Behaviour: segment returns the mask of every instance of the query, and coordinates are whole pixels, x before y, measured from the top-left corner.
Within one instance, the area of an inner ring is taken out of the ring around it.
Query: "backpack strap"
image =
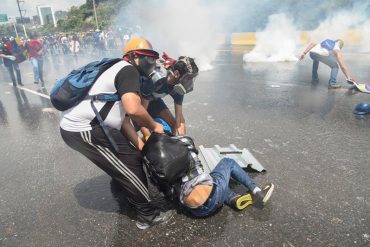
[[[89,95],[84,99],[88,99],[91,100],[96,101],[96,100],[109,102],[116,101],[120,101],[119,95],[117,94],[99,94],[95,95]]]
[[[119,151],[118,146],[111,135],[110,135],[109,131],[107,127],[104,123],[104,121],[101,116],[99,112],[95,106],[93,102],[94,100],[107,101],[119,101],[119,97],[118,94],[99,94],[97,95],[87,96],[87,99],[90,99],[90,103],[92,108],[101,127],[105,135],[110,143],[113,147],[116,153],[120,152]]]

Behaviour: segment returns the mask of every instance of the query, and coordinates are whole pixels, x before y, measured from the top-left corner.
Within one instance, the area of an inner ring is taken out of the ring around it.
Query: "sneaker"
[[[333,84],[329,84],[328,89],[336,89],[341,88],[341,85]]]
[[[39,82],[38,81],[34,81],[34,84],[38,84]]]
[[[253,204],[258,208],[262,209],[270,198],[272,193],[274,190],[275,185],[271,183],[263,187],[262,191],[257,192],[253,197]]]
[[[154,225],[162,223],[165,223],[171,219],[175,213],[175,210],[169,210],[165,212],[161,212],[158,216],[155,217],[151,223],[136,221],[136,225],[139,229],[144,230]]]
[[[247,193],[249,194],[239,195],[238,195],[231,199],[230,204],[231,207],[237,210],[242,210],[253,203],[252,197],[251,194]]]

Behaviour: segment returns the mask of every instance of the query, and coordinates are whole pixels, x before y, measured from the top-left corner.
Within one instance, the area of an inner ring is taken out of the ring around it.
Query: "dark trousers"
[[[14,86],[16,86],[16,81],[14,71],[15,70],[17,78],[17,80],[18,84],[22,85],[21,75],[19,66],[17,62],[16,61],[12,61],[7,63],[6,68],[7,68],[12,81]]]
[[[72,132],[60,129],[62,138],[68,146],[84,155],[91,161],[118,182],[122,187],[130,202],[136,210],[138,220],[142,222],[150,222],[159,214],[159,210],[154,208],[150,202],[150,195],[149,195],[146,175],[143,169],[141,154],[130,143],[127,139],[118,129],[108,128],[110,133],[117,144],[119,149],[118,153],[115,152],[102,130],[99,126],[98,126],[89,131],[77,132]]]

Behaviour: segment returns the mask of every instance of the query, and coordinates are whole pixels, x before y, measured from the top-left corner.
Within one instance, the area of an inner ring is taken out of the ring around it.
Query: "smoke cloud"
[[[298,60],[295,54],[297,44],[299,40],[299,36],[293,24],[293,21],[284,14],[275,14],[270,16],[266,29],[264,31],[256,33],[256,46],[251,52],[244,55],[243,60],[246,62],[265,62],[288,61],[296,61]]]
[[[370,40],[369,36],[370,32],[370,22],[368,14],[366,10],[368,9],[370,5],[369,1],[360,4],[356,4],[350,9],[341,11],[333,15],[328,17],[325,21],[321,22],[319,26],[312,32],[311,36],[311,40],[315,41],[319,41],[327,37],[330,37],[334,39],[343,39],[345,43],[358,43],[357,49],[360,51],[370,51]]]
[[[227,2],[219,0],[189,0],[185,1],[171,0],[148,0],[144,1],[132,1],[131,5],[123,7],[115,24],[134,27],[139,26],[137,34],[146,38],[151,41],[155,49],[161,52],[166,52],[173,57],[184,55],[195,57],[198,65],[203,70],[212,69],[211,65],[217,54],[218,42],[218,33],[223,33],[257,31],[257,45],[251,53],[246,54],[243,58],[246,62],[279,61],[297,61],[296,57],[303,45],[300,40],[299,31],[310,31],[311,35],[310,40],[316,42],[328,37],[335,39],[342,38],[347,44],[354,43],[361,44],[356,50],[368,51],[370,44],[370,27],[369,23],[370,5],[370,0],[362,1],[328,0],[324,1],[320,0],[304,1],[289,0],[279,1],[261,0],[257,2],[253,0],[231,0]]]
[[[289,18],[284,14],[274,14],[269,17],[268,23],[263,31],[256,34],[256,47],[249,53],[244,54],[243,59],[246,62],[265,62],[288,61],[297,61],[296,54],[300,52],[296,49],[301,49],[301,43],[296,30],[301,27],[300,32],[303,26],[310,26],[309,23],[302,24],[300,21],[293,21],[293,18]],[[369,17],[370,1],[363,2],[355,2],[350,8],[337,10],[327,16],[322,20],[314,30],[310,32],[310,41],[317,43],[326,38],[337,39],[343,39],[345,43],[358,45],[352,45],[351,49],[362,52],[366,52],[370,51],[370,21]],[[325,1],[317,9],[325,6],[333,8],[333,1]],[[298,12],[291,6],[289,7],[282,7],[290,10],[293,14]],[[308,8],[305,12],[316,16],[315,10],[312,14]]]
[[[216,56],[217,50],[217,35],[226,17],[230,11],[219,3],[210,3],[205,1],[189,0],[185,1],[157,0],[147,0],[144,5],[141,1],[135,1],[129,6],[122,9],[116,22],[117,24],[124,23],[132,26],[139,25],[141,28],[137,35],[143,36],[149,40],[157,51],[162,52],[163,51],[176,58],[181,55],[191,56],[195,58],[198,65],[201,70],[207,70],[212,68],[211,63]]]

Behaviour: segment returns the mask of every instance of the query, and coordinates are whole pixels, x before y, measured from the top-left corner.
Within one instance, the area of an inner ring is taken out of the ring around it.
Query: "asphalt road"
[[[273,182],[277,188],[266,208],[262,210],[250,207],[239,213],[225,206],[217,215],[206,219],[195,219],[179,214],[166,224],[156,226],[144,231],[137,229],[134,221],[130,219],[122,197],[107,175],[81,155],[66,146],[59,135],[58,112],[53,109],[46,95],[54,83],[72,69],[87,62],[87,58],[58,57],[45,62],[46,91],[37,91],[37,85],[33,84],[31,64],[27,61],[21,65],[25,85],[24,89],[12,87],[4,66],[0,67],[0,246],[290,246],[370,246],[370,157],[369,144],[370,116],[358,117],[351,112],[358,102],[370,102],[370,95],[354,92],[345,84],[343,75],[338,76],[343,89],[327,90],[329,70],[320,64],[320,83],[316,87],[310,84],[311,62],[309,58],[299,63],[270,63],[242,64],[243,47],[222,47],[212,69],[201,73],[196,81],[195,90],[185,98],[184,110],[188,126],[188,134],[194,137],[197,145],[209,146],[234,144],[241,148],[248,148],[267,170],[264,174],[252,174],[258,184]],[[344,57],[353,77],[359,81],[370,81],[369,63],[370,54],[345,53]]]

